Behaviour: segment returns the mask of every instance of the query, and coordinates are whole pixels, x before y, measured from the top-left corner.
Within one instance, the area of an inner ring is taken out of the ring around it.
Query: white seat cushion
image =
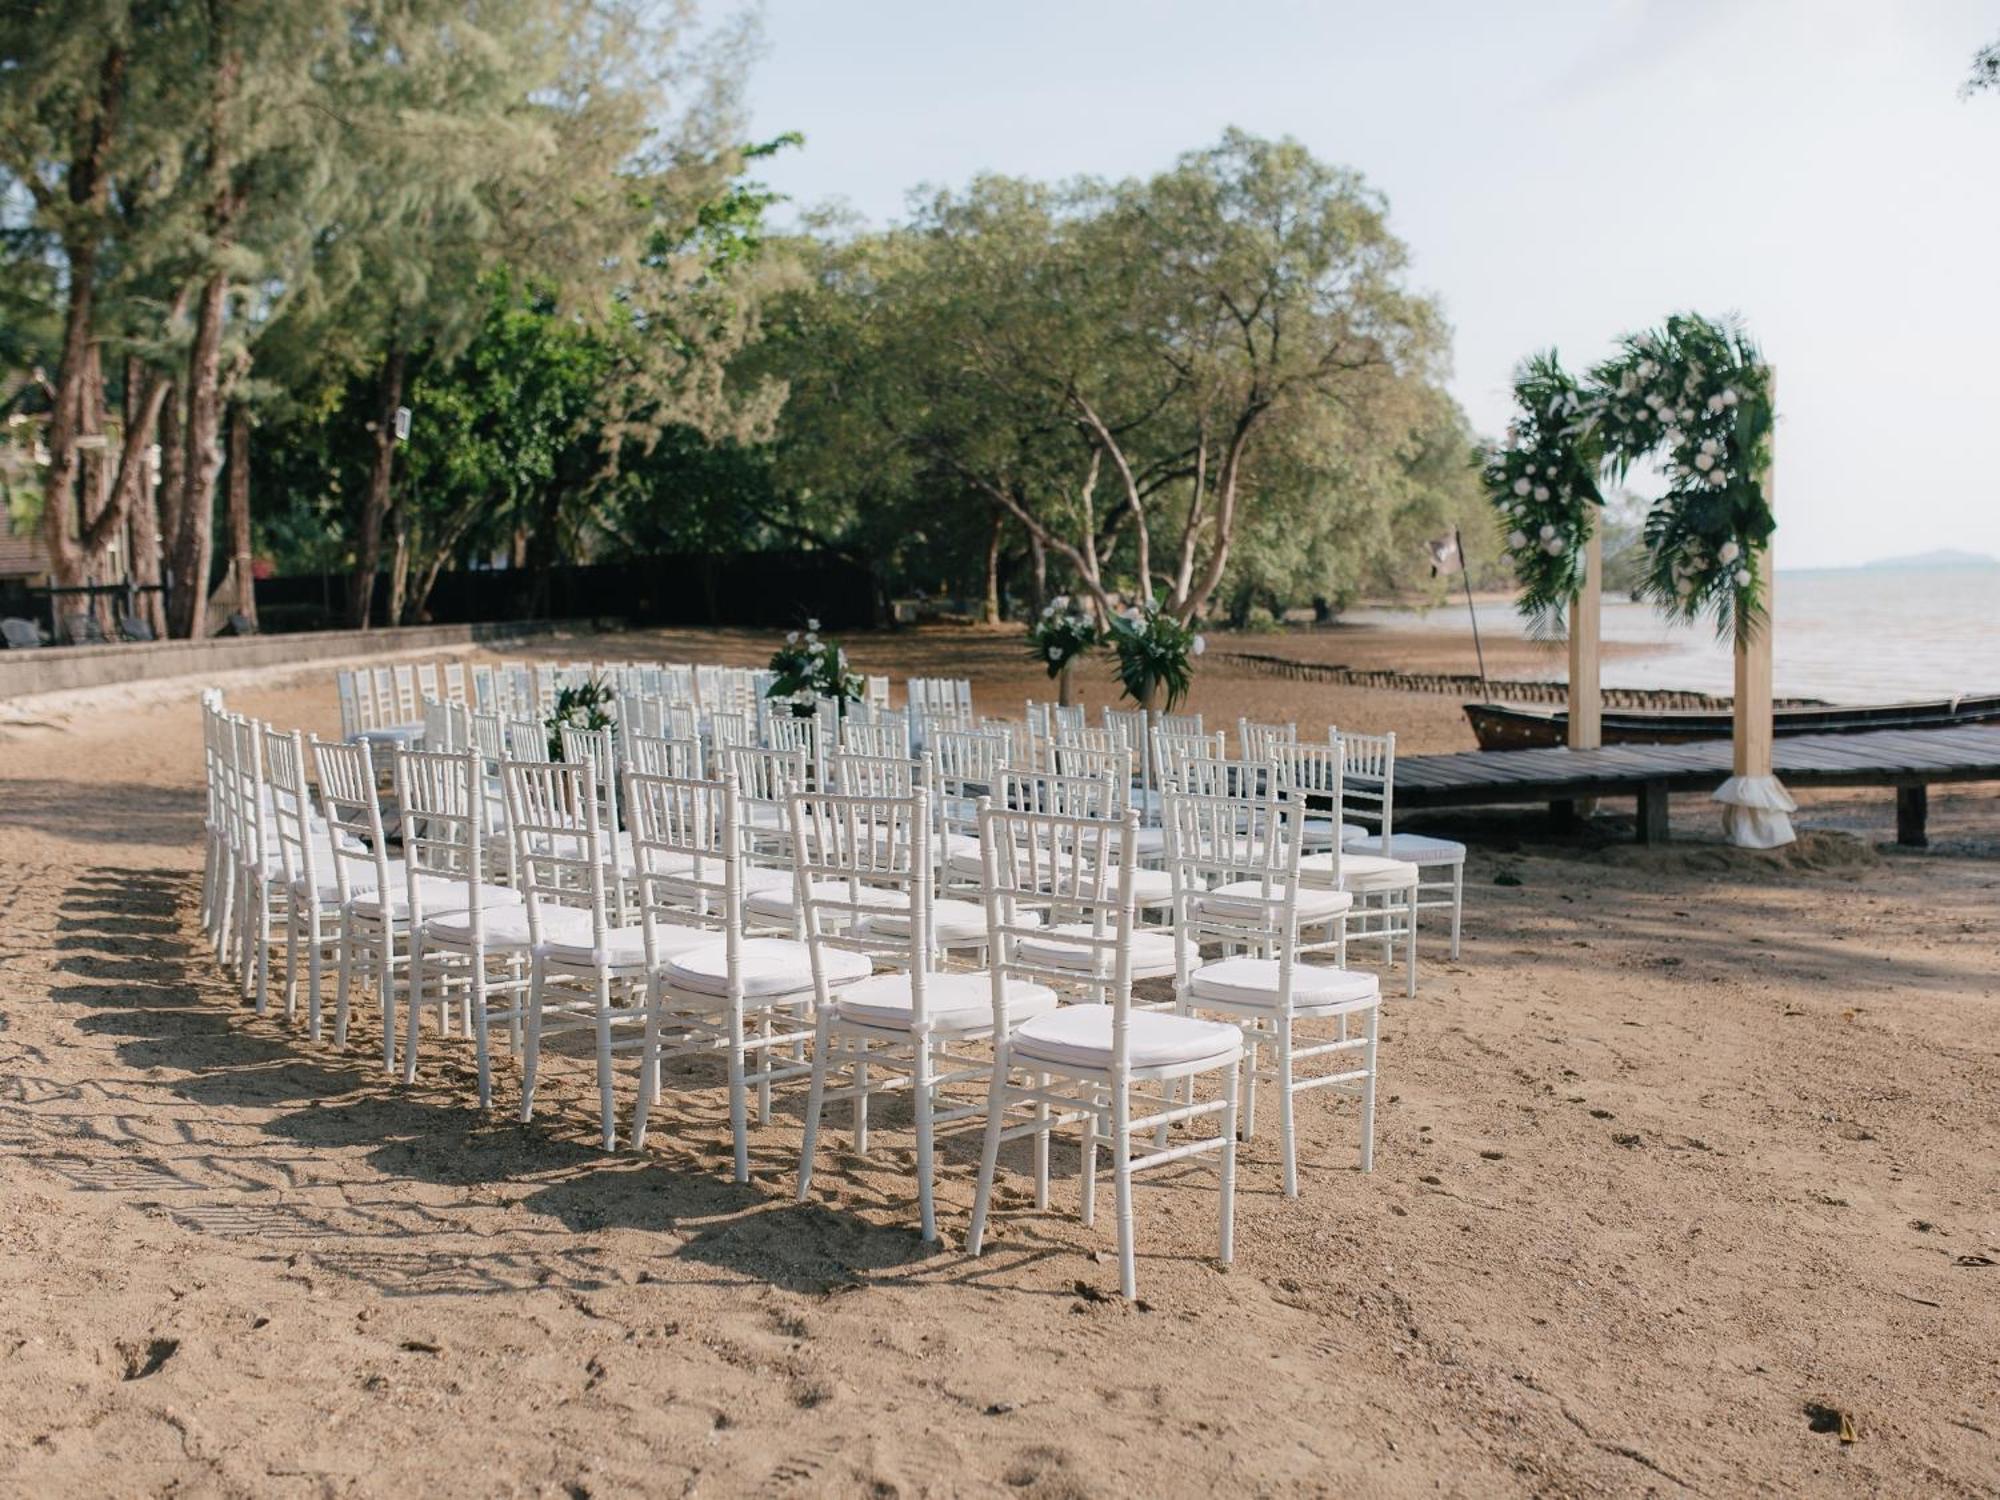
[[[1277,960],[1235,955],[1201,967],[1191,977],[1189,992],[1193,1000],[1269,1009],[1277,1005],[1280,966]],[[1291,1000],[1296,1013],[1330,1013],[1339,1009],[1361,1009],[1379,1002],[1379,981],[1373,973],[1294,962]]]
[[[401,744],[413,746],[422,740],[426,726],[420,721],[362,730],[349,737],[348,743],[366,742],[372,746]]]
[[[1421,876],[1415,864],[1374,855],[1344,854],[1340,856],[1341,888],[1349,892],[1360,893],[1408,889],[1418,884]],[[1300,861],[1302,882],[1315,875],[1322,881],[1331,879],[1334,856],[1330,854],[1303,856]]]
[[[812,895],[815,900],[843,906],[894,910],[907,908],[908,900],[907,892],[838,879],[820,879],[812,882]],[[743,905],[746,912],[754,915],[789,921],[799,913],[795,881],[779,886],[775,885],[746,894]],[[836,915],[822,908],[822,916]]]
[[[1134,868],[1132,878],[1135,906],[1146,908],[1171,905],[1173,897],[1173,882],[1171,873],[1165,870]],[[1104,896],[1109,898],[1116,894],[1118,875],[1112,874],[1105,877]],[[1094,899],[1097,894],[1094,876],[1087,876],[1084,895]],[[1071,884],[1066,878],[1057,882],[1059,887],[1067,889]]]
[[[745,997],[751,999],[808,993],[813,989],[810,955],[805,942],[780,938],[750,938],[742,941],[740,969]],[[676,989],[720,997],[728,991],[728,963],[725,943],[718,940],[676,956],[662,971],[668,984]],[[865,977],[873,970],[866,956],[845,950],[828,948],[822,954],[829,984],[846,984]]]
[[[1232,1024],[1161,1012],[1130,1010],[1127,1017],[1127,1062],[1135,1070],[1233,1062],[1242,1052],[1242,1032]],[[1067,1006],[1025,1022],[1012,1033],[1014,1061],[1017,1066],[1040,1062],[1099,1070],[1111,1067],[1115,1006],[1086,1004]]]
[[[491,950],[525,949],[531,944],[525,905],[510,905],[492,909],[481,909],[482,941]],[[423,929],[427,941],[435,940],[461,947],[469,946],[472,940],[470,910],[458,910],[425,917]],[[544,909],[543,922],[546,928],[561,909]],[[587,931],[588,913],[579,911],[572,914],[583,918]]]
[[[595,943],[588,912],[557,909],[558,921],[551,923],[545,910],[542,956],[553,962],[572,966],[623,969],[642,968],[647,964],[643,924],[606,930],[601,947]],[[718,943],[719,936],[715,929],[655,922],[655,940],[657,952],[667,960]]]
[[[1459,842],[1420,834],[1391,833],[1387,858],[1419,865],[1464,863],[1467,847]],[[1380,856],[1382,851],[1380,838],[1364,836],[1357,840],[1343,843],[1343,849],[1349,858],[1360,855]]]
[[[1282,885],[1273,883],[1267,896],[1261,882],[1253,879],[1226,883],[1197,898],[1194,904],[1203,912],[1227,918],[1258,920],[1272,913],[1267,901],[1283,899],[1286,893]],[[1302,923],[1324,922],[1352,907],[1353,897],[1348,891],[1305,885],[1302,881],[1297,901],[1298,916]]]
[[[1093,932],[1089,923],[1065,923],[1051,927],[1045,936],[1019,939],[1015,951],[1020,962],[1044,968],[1073,970],[1080,974],[1091,972],[1094,964],[1103,963],[1108,975],[1111,949],[1098,949],[1060,941],[1061,935],[1089,938]],[[1135,978],[1175,973],[1176,961],[1174,940],[1170,933],[1154,931],[1134,931],[1132,938],[1131,968]]]
[[[933,1029],[965,1034],[991,1031],[993,1020],[991,973],[928,973],[926,977],[926,1012]],[[839,1017],[857,1024],[908,1030],[912,1003],[910,975],[901,971],[870,976],[842,989],[835,1003]],[[1058,1000],[1052,989],[1023,980],[1008,980],[1009,1021],[1015,1024],[1054,1009]]]
[[[462,882],[445,878],[419,877],[419,895],[425,915],[463,909],[470,904],[469,887]],[[384,911],[383,894],[387,895],[386,908],[390,920],[406,920],[409,914],[409,888],[406,880],[392,880],[392,887],[386,894],[374,891],[357,892],[350,900],[354,911],[362,916],[380,918]],[[483,884],[477,888],[482,907],[495,908],[520,904],[523,898],[519,891],[509,887]]]
[[[932,939],[938,945],[952,947],[986,942],[988,934],[984,907],[975,902],[952,899],[936,899],[932,905]],[[908,937],[908,918],[902,913],[882,913],[865,918],[862,930],[890,937]],[[1039,913],[1016,909],[1013,926],[1034,926],[1040,923]]]
[[[741,885],[745,893],[779,890],[791,891],[794,884],[794,876],[791,871],[766,865],[744,864],[741,871]],[[718,878],[717,872],[708,872],[707,878],[712,880]]]
[[[1302,822],[1303,847],[1308,850],[1328,850],[1334,845],[1335,825],[1330,817],[1309,817]],[[1337,826],[1341,847],[1363,840],[1368,836],[1365,827],[1343,822]]]

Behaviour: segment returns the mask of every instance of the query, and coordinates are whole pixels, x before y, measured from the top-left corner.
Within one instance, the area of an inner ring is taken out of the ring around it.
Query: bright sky
[[[765,54],[752,75],[750,102],[757,131],[802,130],[808,145],[768,165],[767,180],[802,204],[840,199],[877,225],[897,218],[918,183],[960,185],[982,169],[1045,179],[1147,174],[1234,126],[1299,139],[1324,158],[1357,167],[1390,200],[1392,228],[1412,247],[1414,284],[1439,296],[1455,329],[1455,392],[1482,433],[1505,426],[1510,368],[1530,350],[1554,344],[1574,369],[1596,360],[1614,337],[1682,309],[1741,313],[1779,373],[1778,546],[1784,567],[1831,566],[1947,546],[2000,554],[2000,97],[1957,97],[1976,48],[2000,35],[2000,0],[1441,0],[1402,4],[1286,0],[764,0]]]

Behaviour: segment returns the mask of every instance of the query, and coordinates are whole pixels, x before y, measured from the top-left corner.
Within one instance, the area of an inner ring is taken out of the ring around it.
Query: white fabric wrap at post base
[[[1729,841],[1736,846],[1763,849],[1780,847],[1795,841],[1796,836],[1788,816],[1798,805],[1774,775],[1731,777],[1716,790],[1713,800],[1724,805],[1724,828]]]

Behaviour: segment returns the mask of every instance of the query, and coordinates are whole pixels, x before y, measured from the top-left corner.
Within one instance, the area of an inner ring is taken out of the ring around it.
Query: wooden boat
[[[1774,709],[1774,733],[1779,736],[1842,733],[1900,729],[1931,729],[2000,722],[2000,694],[1884,705],[1785,707]],[[1601,717],[1603,744],[1655,744],[1731,738],[1734,723],[1729,711],[1691,710],[1606,709]],[[1490,703],[1466,703],[1464,710],[1483,751],[1558,747],[1567,743],[1567,715],[1565,711]]]

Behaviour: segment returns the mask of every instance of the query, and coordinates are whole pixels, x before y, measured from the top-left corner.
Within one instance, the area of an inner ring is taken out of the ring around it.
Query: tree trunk
[[[405,616],[407,606],[412,544],[410,526],[409,505],[400,501],[394,507],[392,514],[393,543],[387,618],[392,625],[409,623]]]
[[[170,386],[151,372],[144,372],[137,358],[127,358],[124,384],[126,455],[120,466],[120,487],[125,493],[124,509],[130,562],[129,575],[135,588],[133,613],[150,627],[155,636],[164,638],[166,627],[163,602],[156,589],[161,580],[160,533],[150,436],[161,415]],[[151,415],[143,421],[148,440],[135,444],[135,435],[140,431],[142,405],[150,403]]]
[[[405,365],[404,351],[393,340],[384,358],[378,384],[378,409],[373,428],[374,456],[357,526],[355,568],[349,591],[347,622],[350,628],[366,629],[370,622],[376,574],[380,561],[382,528],[389,511],[395,448],[395,417],[402,400]]]
[[[201,291],[188,363],[188,388],[182,484],[172,556],[175,589],[169,612],[170,632],[178,638],[201,639],[207,634],[207,600],[211,561],[215,487],[221,468],[221,345],[227,286],[223,272],[213,270]]]
[[[251,511],[250,474],[250,423],[246,406],[241,401],[231,402],[228,437],[227,494],[233,611],[246,617],[254,628],[258,622],[254,580],[254,550]]]
[[[50,458],[46,473],[43,513],[44,542],[54,583],[60,588],[80,585],[85,565],[75,531],[76,506],[73,497],[80,465],[79,429],[82,413],[81,388],[92,353],[91,326],[94,316],[96,248],[93,242],[68,248],[67,258],[70,283],[63,342],[54,386],[53,407],[46,435]]]
[[[985,562],[984,599],[982,617],[985,624],[992,625],[1000,622],[1000,560],[1006,515],[996,507],[992,512]]]
[[[1031,608],[1035,618],[1039,616],[1048,603],[1047,550],[1039,535],[1031,531],[1027,534],[1032,567],[1031,576]]]

